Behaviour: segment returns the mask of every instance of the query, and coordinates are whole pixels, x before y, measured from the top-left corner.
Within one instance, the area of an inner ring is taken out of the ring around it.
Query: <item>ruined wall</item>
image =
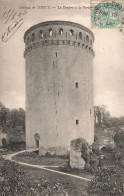
[[[71,140],[78,137],[84,137],[88,143],[92,144],[94,139],[94,134],[93,125],[94,121],[93,116],[93,70],[92,66],[93,60],[93,51],[92,46],[94,39],[92,32],[86,28],[80,25],[74,23],[58,21],[48,22],[39,24],[32,27],[25,34],[24,38],[26,45],[25,53],[26,67],[26,143],[27,147],[36,147],[36,142],[33,135],[37,132],[40,136],[39,146],[42,147],[69,147]]]
[[[72,140],[70,144],[70,164],[71,168],[84,169],[86,163],[82,156],[82,152],[84,151],[84,157],[86,153],[88,148],[88,143],[82,138],[77,138],[73,140]]]

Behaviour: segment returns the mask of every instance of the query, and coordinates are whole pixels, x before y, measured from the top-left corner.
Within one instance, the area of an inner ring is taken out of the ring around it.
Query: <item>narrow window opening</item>
[[[52,29],[49,29],[49,35],[52,36],[53,34]]]
[[[67,37],[67,31],[66,33],[66,39]]]
[[[30,39],[29,41],[29,36],[27,39],[27,43],[29,43]]]
[[[70,36],[73,36],[74,34],[73,30],[71,28],[70,32]]]
[[[43,32],[44,31],[40,30],[40,37],[44,38],[43,37]]]
[[[79,120],[76,120],[76,125],[79,124]]]
[[[91,112],[92,112],[90,108],[90,114],[91,116]]]
[[[80,31],[79,36],[79,38],[82,39],[82,33]]]
[[[89,36],[87,34],[86,39],[86,40],[89,44]]]
[[[35,39],[35,33],[32,33],[32,41],[36,40]]]
[[[63,33],[63,29],[61,27],[59,30],[59,34],[62,35]]]
[[[78,88],[78,82],[76,82],[75,85],[76,88]]]
[[[56,58],[57,56],[57,51],[56,53]]]

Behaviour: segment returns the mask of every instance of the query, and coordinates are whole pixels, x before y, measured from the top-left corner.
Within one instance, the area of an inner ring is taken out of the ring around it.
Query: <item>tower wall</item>
[[[92,144],[94,139],[94,131],[93,94],[93,68],[92,66],[94,53],[92,47],[94,37],[91,31],[84,27],[75,23],[59,21],[54,21],[52,22],[47,22],[36,25],[30,28],[25,34],[24,38],[26,45],[25,55],[26,65],[26,143],[27,147],[36,147],[36,141],[34,136],[37,132],[40,136],[39,147],[69,147],[71,140],[82,136],[90,144]]]

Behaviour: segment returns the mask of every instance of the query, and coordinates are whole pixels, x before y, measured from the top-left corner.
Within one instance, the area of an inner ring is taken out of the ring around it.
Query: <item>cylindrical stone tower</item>
[[[49,148],[54,147],[69,147],[71,139],[82,137],[90,144],[92,144],[94,140],[94,123],[93,100],[93,58],[94,54],[93,49],[94,35],[88,28],[76,23],[64,21],[48,21],[33,26],[27,30],[24,36],[24,40],[26,46],[24,55],[26,63],[26,143],[27,147],[44,147]]]

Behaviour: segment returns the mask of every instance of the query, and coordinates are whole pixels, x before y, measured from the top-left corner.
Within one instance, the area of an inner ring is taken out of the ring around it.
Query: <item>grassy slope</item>
[[[50,186],[54,186],[54,185],[57,181],[58,178],[60,182],[63,185],[64,189],[68,192],[69,196],[88,196],[86,192],[87,182],[83,180],[72,177],[67,176],[58,174],[57,173],[53,173],[48,171],[41,170],[34,168],[27,167],[23,167],[23,168],[26,172],[26,175],[25,182],[28,181],[30,182],[30,187],[35,186],[35,182],[37,184],[39,179],[41,178],[45,178],[50,184]]]
[[[22,166],[21,167],[26,173],[24,181],[25,181],[25,184],[28,184],[29,188],[31,187],[35,187],[37,185],[41,178],[43,178],[47,180],[49,182],[50,186],[51,187],[55,186],[54,185],[57,181],[59,178],[59,181],[63,186],[66,191],[67,191],[69,196],[88,196],[86,189],[87,187],[88,182],[83,180],[68,176],[51,172],[38,169],[30,167]],[[9,152],[0,152],[0,155],[5,154],[9,154]],[[21,159],[22,158],[21,156],[23,155],[20,155],[19,159]],[[24,160],[26,158],[24,157],[23,157]],[[63,159],[64,161],[67,159]],[[60,159],[62,160],[61,157]]]

